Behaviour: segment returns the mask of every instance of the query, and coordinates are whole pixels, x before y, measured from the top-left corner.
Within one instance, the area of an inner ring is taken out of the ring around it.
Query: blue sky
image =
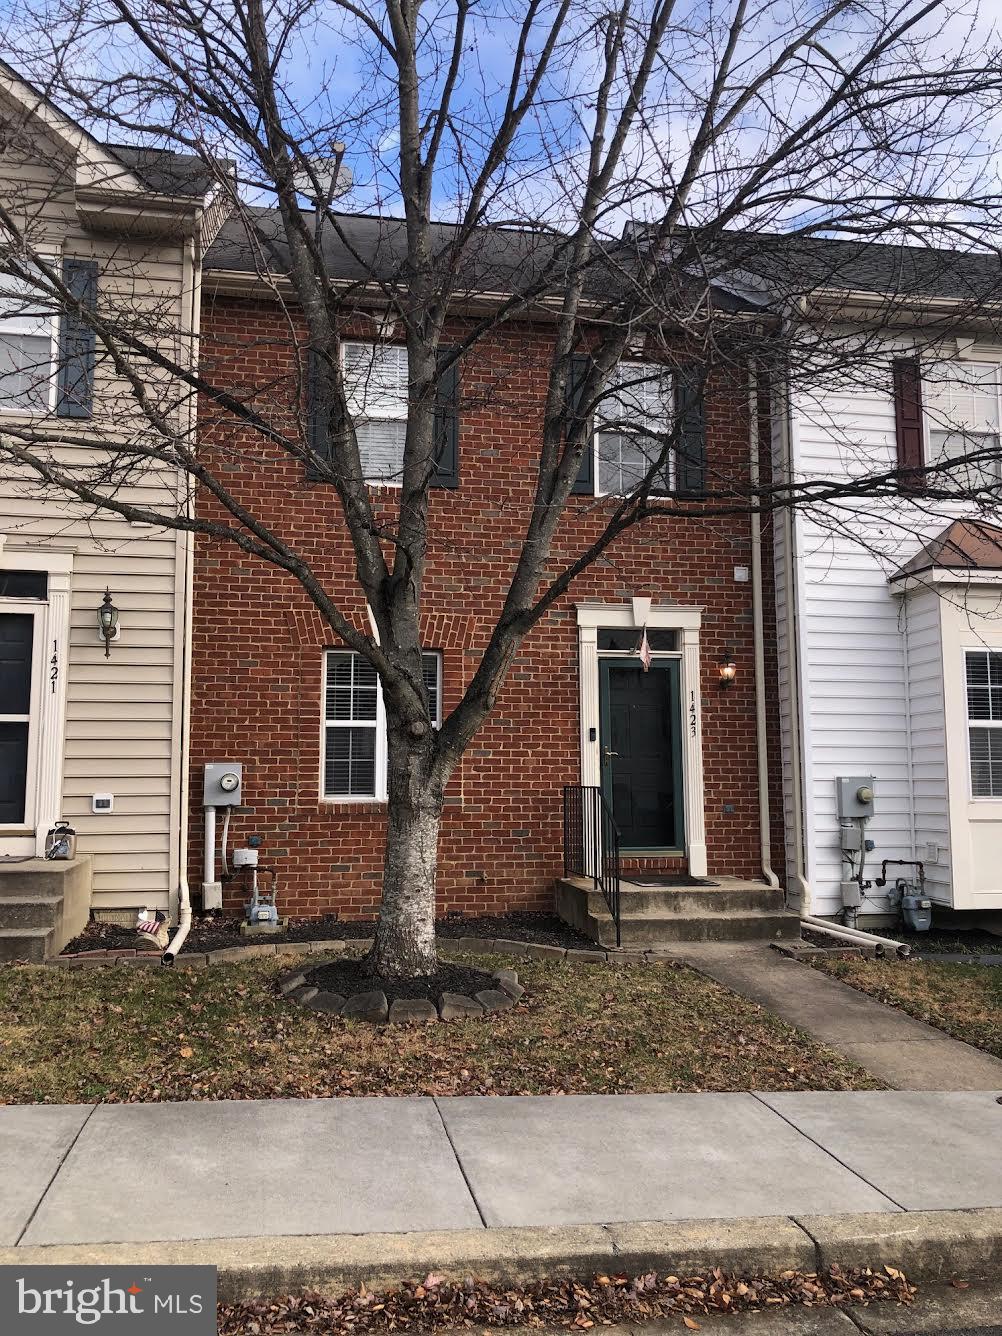
[[[332,0],[317,0],[284,46],[281,70],[288,125],[322,154],[334,138],[344,139],[356,186],[343,205],[357,211],[399,214],[398,129],[386,56],[370,32]],[[568,12],[549,74],[491,192],[488,216],[494,221],[542,219],[565,224],[575,213],[592,119],[601,50],[603,0],[577,0]],[[939,151],[918,153],[898,121],[885,151],[877,148],[853,162],[851,182],[833,153],[799,164],[791,180],[778,172],[771,181],[777,200],[760,199],[741,219],[772,227],[815,218],[837,220],[853,187],[866,180],[871,193],[914,185],[921,194],[942,187],[941,217],[962,216],[972,191],[996,183],[1000,121],[997,105],[969,118],[961,99],[944,110]],[[629,218],[659,216],[685,161],[706,92],[738,0],[692,0],[679,9],[651,82],[644,126],[631,134],[619,177],[609,192],[607,229],[615,234]],[[784,119],[815,107],[827,81],[866,50],[876,26],[892,14],[919,10],[921,0],[862,0],[825,27],[803,61],[771,84],[762,97],[751,103],[709,158],[688,202],[686,221],[712,217],[779,137]],[[454,217],[502,105],[525,0],[490,0],[474,4],[434,195],[434,213]],[[748,7],[748,26],[722,106],[732,102],[796,30],[826,11],[823,0],[760,0]],[[68,32],[67,0],[4,0],[0,7],[0,50],[38,79],[52,59],[45,39]],[[996,39],[992,9],[972,2],[939,5],[915,31],[926,45],[914,59],[927,67],[956,53],[964,43],[980,54]],[[120,31],[113,41],[103,25],[104,0],[86,0],[83,23],[70,47],[70,67],[80,78],[127,76],[141,64],[134,44]],[[454,31],[455,9],[450,0],[430,0],[421,11],[422,102],[433,107]],[[196,119],[189,98],[174,106],[138,110],[137,120],[158,110],[172,114],[184,132],[231,151],[233,142],[216,125]],[[558,0],[542,0],[528,50],[533,54],[557,9]],[[371,0],[364,11],[385,29],[385,9]],[[230,9],[224,0],[205,10],[223,24]],[[178,33],[165,21],[163,39],[181,52]],[[634,16],[642,20],[654,0],[632,0]],[[130,138],[126,131],[96,127],[102,137]],[[281,9],[271,9],[273,33],[277,33]]]

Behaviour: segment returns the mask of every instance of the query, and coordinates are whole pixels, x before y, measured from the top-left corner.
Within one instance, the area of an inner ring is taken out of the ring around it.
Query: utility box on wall
[[[242,786],[242,763],[236,762],[206,763],[204,770],[203,806],[208,807],[238,806],[241,802]]]
[[[841,777],[836,778],[838,817],[839,821],[852,821],[873,817],[875,780],[873,776]]]

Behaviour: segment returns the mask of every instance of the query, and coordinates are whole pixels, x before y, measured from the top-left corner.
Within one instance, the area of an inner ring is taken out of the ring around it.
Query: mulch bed
[[[682,1331],[699,1329],[698,1316],[793,1307],[848,1307],[876,1302],[911,1303],[916,1290],[901,1272],[889,1266],[880,1272],[834,1268],[814,1275],[789,1271],[772,1278],[728,1276],[718,1269],[707,1275],[662,1277],[652,1272],[638,1277],[598,1275],[590,1284],[571,1280],[547,1281],[525,1288],[494,1288],[470,1279],[452,1284],[431,1273],[422,1283],[410,1282],[389,1293],[375,1294],[363,1288],[335,1298],[312,1294],[295,1297],[268,1298],[217,1307],[219,1336],[269,1336],[273,1333],[344,1333],[516,1327],[565,1327],[580,1331],[597,1326],[672,1319]]]
[[[181,952],[201,953],[252,943],[276,943],[321,940],[371,938],[375,929],[375,920],[339,921],[336,914],[291,921],[285,933],[245,936],[240,934],[240,918],[210,917],[195,920]],[[504,938],[560,947],[594,949],[594,942],[566,924],[553,913],[514,912],[507,915],[448,918],[436,921],[436,931],[439,936],[453,938],[463,937]],[[137,936],[132,928],[108,923],[91,922],[83,932],[67,944],[62,954],[70,955],[102,948],[109,950],[134,948]]]
[[[375,976],[367,970],[363,961],[339,960],[319,967],[306,974],[307,984],[324,991],[348,997],[353,994],[377,989],[383,992],[390,1003],[399,999],[425,999],[436,1001],[443,992],[459,993],[471,996],[478,991],[497,988],[497,984],[490,972],[456,964],[441,962],[436,975],[423,978],[398,981]]]

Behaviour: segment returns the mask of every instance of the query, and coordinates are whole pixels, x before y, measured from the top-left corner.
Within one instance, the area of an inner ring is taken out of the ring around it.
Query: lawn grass
[[[984,966],[928,961],[894,960],[830,959],[817,964],[828,974],[961,1040],[1002,1058],[1002,966]]]
[[[0,1103],[110,1102],[378,1095],[526,1094],[874,1088],[878,1083],[847,1060],[809,1039],[756,1005],[681,966],[608,967],[518,960],[518,975],[529,991],[517,1009],[483,1020],[412,1028],[372,1026],[313,1013],[278,996],[275,979],[294,963],[282,956],[192,970],[118,967],[78,970],[25,966],[0,969]],[[511,957],[495,957],[489,965],[511,967]]]

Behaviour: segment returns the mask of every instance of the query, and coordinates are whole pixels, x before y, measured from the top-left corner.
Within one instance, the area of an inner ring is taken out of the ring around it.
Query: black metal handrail
[[[601,890],[615,927],[617,948],[621,945],[620,910],[620,833],[601,788],[597,786],[565,785],[563,792],[564,876],[590,877],[595,888]]]

